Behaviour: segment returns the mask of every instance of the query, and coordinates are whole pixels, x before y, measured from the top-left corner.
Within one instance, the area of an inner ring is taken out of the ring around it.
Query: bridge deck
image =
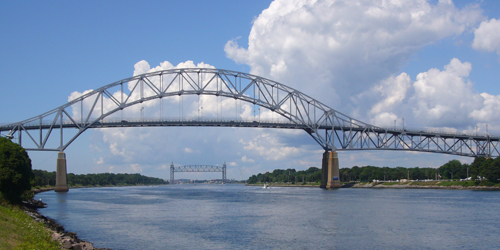
[[[133,121],[122,120],[120,121],[108,121],[96,122],[87,128],[106,128],[129,127],[166,127],[173,126],[180,127],[185,126],[222,127],[238,127],[261,128],[304,129],[305,130],[309,129],[308,125],[283,122],[235,121],[211,120],[155,120]],[[475,135],[459,133],[449,133],[425,131],[424,130],[416,131],[417,130],[381,128],[376,127],[371,130],[372,133],[401,135],[431,137],[452,138],[467,140],[465,139],[473,139],[479,141],[500,141],[500,137],[496,136],[480,135]],[[22,126],[26,130],[42,130],[51,128],[56,129],[61,127],[59,123],[53,125],[49,124],[27,124]],[[361,132],[366,131],[367,127],[337,126],[333,126],[333,130],[340,131],[346,131]],[[85,127],[81,124],[76,124],[70,121],[63,122],[62,128],[74,128]],[[17,125],[10,126],[4,126],[0,127],[0,131],[9,131]],[[332,126],[320,125],[317,129],[326,130],[332,130]]]

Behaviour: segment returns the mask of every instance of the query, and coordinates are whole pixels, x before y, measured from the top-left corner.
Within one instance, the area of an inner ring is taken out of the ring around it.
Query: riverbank
[[[88,250],[108,250],[105,248],[94,248],[91,243],[79,239],[75,233],[66,231],[63,227],[54,220],[40,214],[37,209],[47,205],[40,201],[32,200],[19,205],[11,205],[4,203],[0,205],[0,250],[7,249],[52,249],[56,250],[63,249]]]
[[[32,189],[32,191],[35,195],[36,194],[43,192],[54,190],[54,187],[48,187],[46,188]]]
[[[76,233],[66,231],[63,226],[58,223],[54,220],[48,217],[41,215],[38,211],[39,208],[43,208],[47,205],[41,201],[34,200],[24,203],[25,205],[23,209],[26,214],[32,218],[35,222],[42,223],[45,227],[50,233],[52,241],[56,242],[64,249],[87,250],[111,250],[107,248],[94,248],[92,243],[79,239]],[[41,187],[43,188],[32,189],[33,194],[37,194],[42,192],[53,191],[55,187]],[[84,188],[107,187],[123,187],[121,186],[115,186],[107,185],[105,186],[75,186],[69,187],[69,189]],[[133,185],[136,186],[146,186],[144,185]]]
[[[457,190],[500,191],[500,185],[493,185],[489,186],[483,185],[478,185],[473,182],[462,182],[454,181],[456,182],[440,181],[431,181],[427,182],[381,182],[359,183],[343,183],[342,188],[383,188],[406,189],[434,189]],[[321,186],[318,184],[281,184],[267,183],[268,187],[315,187],[319,188]],[[258,184],[245,184],[248,186],[264,186],[263,182]]]
[[[305,185],[299,184],[283,184],[267,183],[268,187],[315,187],[319,188],[320,186],[320,184],[303,184]],[[258,186],[263,187],[264,183],[259,183],[261,184],[244,184],[247,186]]]
[[[382,182],[360,183],[353,184],[351,188],[379,188],[408,189],[434,189],[457,190],[467,190],[490,191],[500,191],[500,186],[496,185],[489,185],[491,186],[483,185],[478,185],[473,182],[462,182],[456,181],[452,182],[444,181],[431,181],[427,182]]]
[[[45,225],[34,220],[26,214],[22,206],[14,206],[4,202],[0,202],[0,250],[21,249],[52,249],[56,250],[61,249],[61,245],[51,239],[51,232],[46,229]]]
[[[112,185],[94,186],[72,186],[68,187],[69,189],[86,188],[90,188],[109,187],[120,187],[139,186],[150,186],[152,185],[145,185],[147,184],[141,185],[143,184],[139,184],[137,185]],[[54,190],[55,187],[51,186],[50,187],[46,187],[36,188],[32,189],[33,193],[36,194],[43,192],[50,191]],[[168,185],[169,184],[156,184],[152,186]]]
[[[79,239],[76,233],[66,231],[63,226],[58,223],[54,220],[48,217],[41,215],[37,209],[46,207],[46,204],[41,201],[33,200],[26,202],[22,202],[25,204],[22,208],[25,214],[32,218],[33,223],[37,223],[42,225],[49,233],[50,241],[55,242],[58,247],[54,249],[63,249],[86,250],[111,250],[107,248],[97,248],[93,247],[92,243]],[[53,191],[55,187],[44,187],[31,190],[35,195],[42,192]],[[69,187],[70,189],[81,188],[86,188],[97,187],[95,186],[72,186],[74,187]],[[42,246],[45,246],[49,243],[43,242]],[[53,248],[42,247],[41,249],[51,249]],[[10,248],[4,248],[7,249],[12,249]]]
[[[105,248],[94,248],[91,242],[84,241],[79,239],[76,233],[72,232],[67,232],[64,227],[52,219],[42,215],[38,212],[36,208],[25,206],[23,211],[35,221],[41,223],[48,229],[51,234],[52,241],[58,242],[62,249],[88,250],[108,250]]]

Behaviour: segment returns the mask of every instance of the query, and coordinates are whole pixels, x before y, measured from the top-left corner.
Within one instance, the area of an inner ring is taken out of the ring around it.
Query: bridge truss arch
[[[460,134],[385,128],[371,125],[345,115],[329,107],[317,100],[297,90],[280,83],[262,77],[240,72],[210,68],[185,68],[156,71],[127,78],[87,92],[63,105],[40,115],[16,123],[0,126],[0,133],[8,131],[8,136],[14,136],[21,146],[25,140],[32,146],[26,150],[55,151],[63,151],[80,135],[89,128],[153,126],[203,126],[260,127],[299,129],[306,131],[325,151],[360,150],[396,150],[430,152],[469,156],[500,156],[499,145],[500,137],[485,135]],[[166,119],[162,117],[154,120],[145,120],[142,116],[140,121],[125,120],[119,116],[120,111],[137,108],[141,104],[170,97],[190,96],[210,96],[230,98],[248,103],[256,107],[262,107],[285,118],[285,122],[246,120],[236,117],[230,120],[218,119]],[[75,131],[68,135],[67,131]]]
[[[190,165],[178,166],[174,166],[173,161],[170,166],[170,184],[174,184],[174,176],[175,172],[222,172],[222,182],[225,183],[227,178],[226,171],[227,173],[226,163],[224,162],[222,166],[212,165]]]

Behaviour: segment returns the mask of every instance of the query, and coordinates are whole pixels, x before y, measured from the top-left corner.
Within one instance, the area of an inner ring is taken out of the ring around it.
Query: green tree
[[[480,175],[487,178],[488,181],[497,183],[498,181],[499,183],[500,175],[500,157],[498,157],[494,160],[490,158],[489,158],[484,161],[481,167],[481,170]]]
[[[13,203],[20,203],[23,198],[30,198],[29,192],[31,189],[32,170],[31,160],[25,150],[20,146],[3,137],[0,137],[0,195],[5,199]]]
[[[476,180],[480,174],[481,168],[486,159],[485,157],[476,157],[470,166],[470,175],[472,180]]]

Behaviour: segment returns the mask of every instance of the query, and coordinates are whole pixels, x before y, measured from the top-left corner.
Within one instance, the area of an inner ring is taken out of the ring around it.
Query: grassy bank
[[[61,246],[56,241],[52,241],[50,232],[45,228],[43,224],[35,221],[29,216],[20,208],[2,204],[0,207],[0,250],[15,249],[61,249]]]

